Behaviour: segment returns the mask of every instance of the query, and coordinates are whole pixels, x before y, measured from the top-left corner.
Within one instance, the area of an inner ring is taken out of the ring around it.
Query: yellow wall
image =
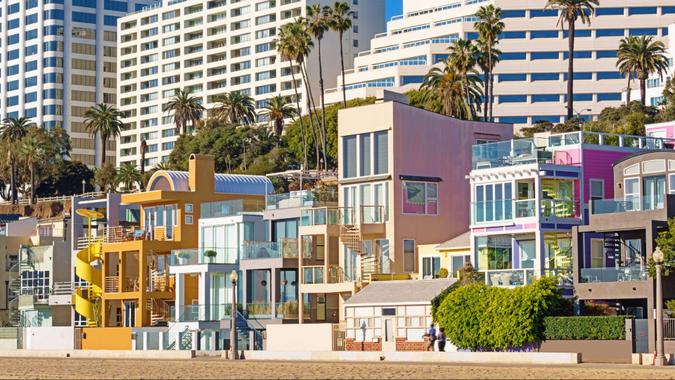
[[[419,278],[423,278],[423,257],[440,257],[441,263],[441,268],[445,268],[451,273],[451,266],[452,256],[463,255],[470,255],[470,248],[461,249],[443,250],[437,250],[436,248],[439,244],[429,244],[427,245],[419,245],[418,248],[419,257],[418,266],[419,270],[418,271]]]
[[[82,349],[95,350],[131,350],[131,335],[132,331],[131,328],[119,327],[110,327],[106,328],[82,328]]]

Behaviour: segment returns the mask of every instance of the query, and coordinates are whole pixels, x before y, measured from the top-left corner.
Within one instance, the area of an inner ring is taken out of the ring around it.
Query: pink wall
[[[477,139],[482,139],[498,141],[512,138],[513,130],[511,124],[496,124],[462,121],[401,104],[395,103],[393,135],[394,153],[393,189],[395,220],[396,252],[402,252],[402,239],[414,238],[417,244],[441,243],[468,230],[470,219],[470,182],[465,177],[471,170],[471,148]],[[439,177],[443,180],[438,185],[438,216],[431,216],[402,214],[402,186],[401,175]]]
[[[671,124],[665,123],[654,124],[645,126],[647,137],[652,133],[665,131],[665,138],[675,138],[675,121]]]
[[[606,199],[614,198],[613,171],[613,163],[622,158],[634,153],[627,151],[613,151],[604,149],[600,149],[592,146],[585,146],[583,153],[583,164],[582,168],[584,177],[584,196],[583,200],[586,204],[590,197],[590,179],[604,179],[605,184],[604,189]]]

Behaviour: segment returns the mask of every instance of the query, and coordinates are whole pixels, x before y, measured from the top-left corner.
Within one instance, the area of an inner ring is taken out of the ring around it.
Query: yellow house
[[[418,245],[419,255],[419,261],[418,265],[419,271],[419,279],[437,278],[440,269],[445,268],[448,272],[450,277],[458,277],[457,272],[464,266],[465,262],[470,261],[470,254],[471,250],[470,243],[470,232],[468,231],[440,244]]]
[[[74,304],[78,312],[88,318],[88,325],[83,334],[82,349],[131,349],[131,335],[140,328],[167,326],[175,300],[175,279],[169,276],[169,257],[172,250],[198,247],[198,224],[202,203],[230,200],[256,200],[264,203],[265,195],[272,190],[271,182],[262,176],[215,174],[213,157],[192,154],[189,158],[189,172],[169,171],[158,171],[149,179],[146,192],[122,195],[122,204],[139,204],[141,215],[141,228],[108,227],[101,242],[91,242],[88,254],[77,254],[76,274],[89,281],[91,290],[76,292]],[[196,287],[185,291],[197,292]]]

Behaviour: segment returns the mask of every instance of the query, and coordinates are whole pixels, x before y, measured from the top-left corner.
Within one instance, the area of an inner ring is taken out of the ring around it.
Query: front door
[[[382,351],[396,351],[395,332],[395,318],[385,318],[383,321],[384,326],[384,330],[382,346]]]
[[[136,311],[136,302],[134,301],[125,301],[124,304],[124,327],[136,327],[135,325]]]

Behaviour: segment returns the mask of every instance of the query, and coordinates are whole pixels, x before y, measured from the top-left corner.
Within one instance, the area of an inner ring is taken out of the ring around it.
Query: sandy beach
[[[416,379],[420,378],[439,379],[568,379],[675,379],[675,368],[657,369],[653,368],[622,365],[532,366],[450,365],[446,364],[432,365],[427,364],[291,362],[265,362],[249,361],[231,362],[221,359],[166,360],[107,360],[63,358],[57,359],[29,358],[0,358],[1,378],[24,379],[64,379],[68,378],[87,379],[113,378],[118,379],[134,378],[151,379],[313,379]]]

